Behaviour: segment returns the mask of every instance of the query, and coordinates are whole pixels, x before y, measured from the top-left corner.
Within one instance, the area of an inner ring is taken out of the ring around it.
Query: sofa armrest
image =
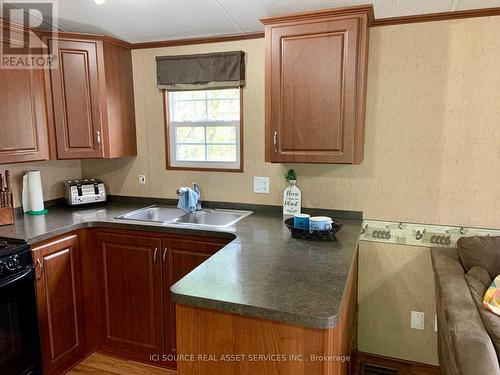
[[[492,342],[485,329],[464,277],[464,271],[457,250],[448,248],[431,248],[431,254],[435,280],[436,294],[436,303],[438,323],[439,359],[442,373],[448,375],[470,375],[483,374],[500,375],[500,370],[497,356]]]

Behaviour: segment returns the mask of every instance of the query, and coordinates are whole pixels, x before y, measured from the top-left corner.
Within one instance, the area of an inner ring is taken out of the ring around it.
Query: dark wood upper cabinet
[[[47,118],[43,74],[43,70],[35,69],[0,69],[0,91],[2,95],[0,106],[0,164],[44,160],[48,160]],[[4,46],[7,41],[0,41]]]
[[[54,118],[57,144],[57,158],[96,158],[104,156],[102,141],[103,132],[101,118],[100,93],[97,60],[97,42],[83,42],[59,40],[58,69],[54,69],[50,74],[51,78]],[[54,41],[50,40],[51,50]]]
[[[163,353],[164,343],[163,338],[162,299],[163,295],[161,277],[161,239],[122,232],[100,232],[96,233],[97,255],[99,257],[102,322],[103,327],[101,349],[145,361],[149,361],[149,355],[155,353]]]
[[[363,6],[279,17],[267,18],[260,20],[265,24],[266,48],[266,161],[272,162],[323,163],[336,163],[357,164],[363,159],[367,58],[368,50],[368,27],[373,15],[371,6]]]
[[[69,235],[47,243],[33,246],[33,258],[35,263],[37,303],[42,349],[43,366],[45,374],[61,373],[69,368],[85,354],[85,332],[83,320],[82,293],[80,267],[79,241],[77,235]]]
[[[57,51],[58,66],[46,73],[46,86],[50,101],[55,143],[55,158],[60,159],[111,158],[136,155],[136,142],[131,53],[130,49],[104,40],[84,38],[46,37],[44,39],[52,51]]]

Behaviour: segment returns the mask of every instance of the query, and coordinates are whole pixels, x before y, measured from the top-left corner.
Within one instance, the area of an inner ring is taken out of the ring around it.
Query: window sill
[[[240,173],[244,173],[243,166],[240,166],[242,167],[236,169],[222,168],[214,168],[206,167],[208,168],[200,167],[191,167],[171,166],[167,165],[166,170],[188,171],[210,172],[221,172]]]

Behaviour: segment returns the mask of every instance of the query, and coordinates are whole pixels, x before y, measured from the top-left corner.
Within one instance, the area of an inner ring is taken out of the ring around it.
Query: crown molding
[[[367,14],[370,26],[375,20],[373,9],[373,4],[365,5],[346,7],[335,8],[323,10],[289,14],[280,16],[266,17],[259,19],[265,25],[271,24],[273,25],[283,23],[312,20],[330,17],[355,15],[360,14]]]
[[[475,9],[467,10],[455,11],[435,13],[423,14],[408,16],[395,17],[375,19],[374,23],[371,25],[374,27],[386,26],[403,24],[418,23],[449,20],[493,16],[500,16],[500,7],[494,7],[492,8]]]
[[[177,46],[198,44],[202,44],[223,42],[244,40],[253,39],[264,38],[264,32],[248,32],[250,33],[245,33],[224,35],[192,38],[167,40],[161,41],[147,42],[135,43],[131,44],[132,49],[139,49],[156,48]]]

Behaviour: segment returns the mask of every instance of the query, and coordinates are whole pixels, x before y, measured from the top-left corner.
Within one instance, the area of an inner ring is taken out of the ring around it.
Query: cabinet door
[[[266,82],[266,160],[273,162],[354,163],[356,134],[359,120],[356,116],[361,116],[364,111],[357,113],[358,102],[358,57],[360,20],[356,18],[315,22],[306,22],[295,25],[274,26],[266,30],[268,47]]]
[[[161,239],[130,235],[105,232],[99,232],[96,239],[98,254],[100,258],[101,297],[103,326],[102,349],[145,361],[149,360],[149,354],[163,353],[163,325],[161,267]]]
[[[78,237],[77,235],[73,235],[33,248],[33,254],[36,270],[36,283],[38,314],[42,349],[44,374],[58,373],[74,365],[85,353],[85,332],[83,324],[83,318]]]
[[[45,102],[45,95],[43,83],[43,69],[0,69],[0,91],[2,95],[0,107],[0,164],[44,160],[48,159],[47,125]]]
[[[99,158],[103,156],[100,93],[98,67],[98,52],[101,46],[100,42],[86,41],[58,40],[58,67],[50,72],[57,150],[57,159]],[[49,48],[53,49],[54,40],[48,39]]]
[[[164,251],[164,285],[165,295],[164,293],[165,305],[164,313],[165,319],[165,343],[166,353],[172,354],[176,352],[175,319],[175,306],[171,298],[170,287],[222,248],[228,241],[221,239],[200,240],[176,239],[164,239],[163,243]]]

